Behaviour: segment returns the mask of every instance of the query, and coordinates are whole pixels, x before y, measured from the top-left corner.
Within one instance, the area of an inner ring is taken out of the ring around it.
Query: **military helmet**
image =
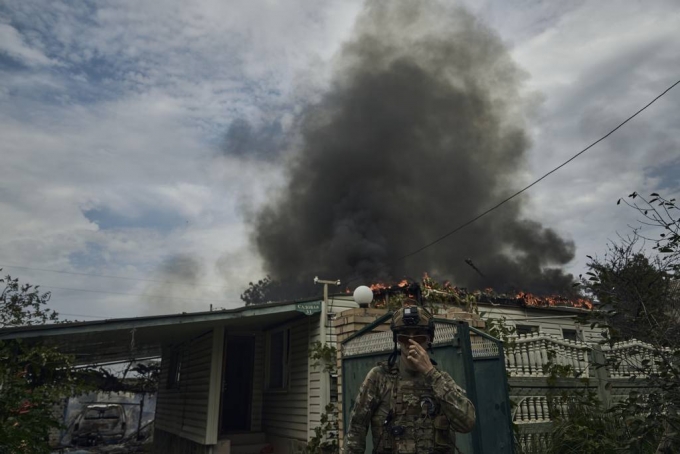
[[[427,331],[432,341],[434,338],[434,320],[432,315],[424,308],[414,305],[408,305],[397,310],[393,314],[391,325],[391,329],[395,334],[395,339],[397,332],[408,329],[415,329],[419,328]]]

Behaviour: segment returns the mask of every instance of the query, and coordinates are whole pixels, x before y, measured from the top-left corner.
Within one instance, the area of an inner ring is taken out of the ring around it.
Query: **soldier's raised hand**
[[[426,375],[433,367],[428,354],[426,350],[418,343],[412,339],[409,339],[408,353],[407,358],[413,368]]]

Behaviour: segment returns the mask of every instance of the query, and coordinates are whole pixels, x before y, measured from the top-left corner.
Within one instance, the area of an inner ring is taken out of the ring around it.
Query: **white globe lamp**
[[[373,298],[373,291],[369,287],[365,286],[360,286],[355,289],[353,296],[356,303],[358,303],[360,307],[368,307],[371,302],[372,302]]]

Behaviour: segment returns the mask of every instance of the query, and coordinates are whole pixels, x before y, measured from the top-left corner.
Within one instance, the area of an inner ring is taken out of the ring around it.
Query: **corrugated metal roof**
[[[240,331],[257,331],[305,316],[296,310],[297,302],[318,301],[318,299],[301,301],[273,303],[225,310],[91,321],[15,327],[0,329],[0,340],[11,339],[21,339],[27,342],[42,342],[57,347],[62,352],[74,355],[77,364],[83,364],[147,358],[160,356],[162,345],[175,343],[202,334],[218,325]]]

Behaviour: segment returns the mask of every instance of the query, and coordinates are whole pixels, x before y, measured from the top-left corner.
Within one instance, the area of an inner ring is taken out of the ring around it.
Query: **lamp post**
[[[334,281],[328,280],[322,280],[315,276],[314,281],[315,284],[324,284],[324,294],[323,298],[321,316],[320,335],[322,342],[322,344],[326,344],[327,339],[326,335],[327,317],[328,295],[328,285],[334,285],[338,286],[342,283],[339,279]]]
[[[363,308],[367,308],[373,299],[373,291],[369,287],[365,286],[360,286],[355,289],[353,294],[353,298],[358,305]]]

